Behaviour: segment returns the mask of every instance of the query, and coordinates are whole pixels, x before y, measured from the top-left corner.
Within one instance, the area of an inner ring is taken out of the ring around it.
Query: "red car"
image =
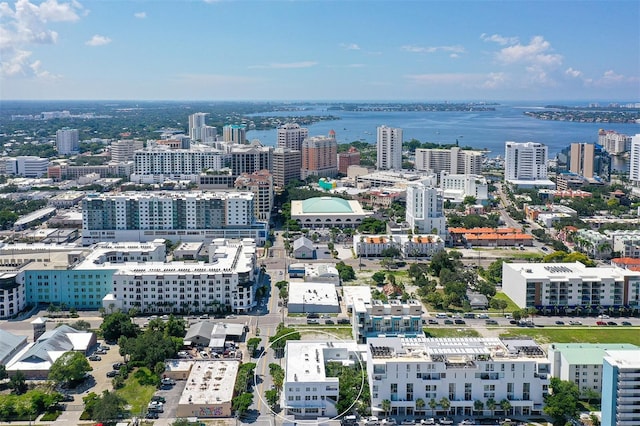
[[[596,325],[601,326],[607,326],[607,322],[603,321],[598,321],[597,320]]]

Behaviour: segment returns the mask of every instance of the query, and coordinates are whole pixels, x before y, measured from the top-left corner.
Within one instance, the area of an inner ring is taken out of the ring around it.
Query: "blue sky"
[[[0,98],[5,99],[129,99],[206,100],[598,100],[640,101],[640,2],[636,0],[578,1],[393,1],[229,0],[153,1],[13,0],[0,3]]]

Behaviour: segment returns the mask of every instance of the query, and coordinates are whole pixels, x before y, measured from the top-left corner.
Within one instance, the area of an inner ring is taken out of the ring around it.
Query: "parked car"
[[[486,320],[485,321],[486,325],[498,325],[498,324],[497,320],[493,319],[488,319]]]
[[[234,315],[228,315],[227,314],[226,319],[235,319],[238,318]]]
[[[99,346],[100,351],[101,350],[108,351],[111,349],[110,346],[106,345],[103,345]]]
[[[62,394],[62,397],[61,402],[73,402],[74,400],[74,396],[69,394]]]
[[[609,315],[603,314],[601,315],[599,315],[598,318],[603,319],[608,319],[610,318]]]
[[[434,418],[427,418],[425,419],[421,419],[420,422],[421,425],[436,425],[436,422]]]
[[[159,417],[159,416],[158,412],[153,411],[149,411],[145,416],[146,419],[158,419]]]
[[[463,316],[463,318],[469,319],[473,319],[475,318],[475,314],[471,313],[465,313]]]
[[[489,315],[485,313],[481,314],[478,314],[477,318],[478,317],[480,319],[489,319]]]
[[[613,321],[609,321],[608,323],[607,321],[607,325],[611,326],[615,326],[619,325],[617,323]]]
[[[597,320],[596,325],[601,326],[607,326],[607,322],[603,321],[598,321]]]
[[[367,418],[364,423],[365,426],[379,426],[380,424],[380,422],[378,418],[374,416],[370,416],[372,417]]]
[[[107,351],[102,349],[99,349],[95,351],[95,354],[102,355],[106,355],[107,353]]]
[[[439,418],[438,421],[440,425],[448,425],[453,424],[453,420],[451,418],[445,417],[441,417],[443,418]]]
[[[559,320],[554,322],[556,323],[554,324],[559,325],[565,325],[564,321],[561,321]]]
[[[466,418],[467,419],[463,419],[459,424],[460,425],[474,425],[476,424],[474,419]]]
[[[307,318],[311,318],[315,319],[319,318],[319,314],[315,313],[309,313],[307,316]]]
[[[428,322],[428,324],[435,325],[439,324],[439,322],[437,320],[433,319],[429,319]]]
[[[98,355],[92,355],[87,358],[91,361],[101,361],[102,358]]]
[[[512,319],[512,320],[509,321],[509,323],[513,325],[517,325],[518,323],[517,321]]]
[[[166,401],[165,397],[157,395],[153,395],[151,399],[152,402],[159,402],[164,404]]]
[[[121,362],[117,362],[111,365],[114,370],[119,370],[122,366],[126,365],[125,363]]]
[[[317,319],[307,319],[307,324],[320,324],[319,320]]]
[[[175,380],[166,377],[162,379],[161,382],[162,385],[168,385],[172,386],[176,384]]]
[[[568,323],[571,325],[582,325],[582,322],[580,321],[573,320]]]
[[[386,418],[382,420],[381,420],[380,424],[382,425],[393,426],[397,424],[396,420],[393,418]]]
[[[455,324],[460,325],[464,325],[467,323],[464,320],[460,319],[456,319],[454,320]]]
[[[444,320],[444,324],[449,325],[450,325],[454,324],[453,320],[449,319],[445,319],[447,320]]]
[[[113,370],[106,373],[106,377],[112,378],[117,376],[119,372],[115,370]]]
[[[415,420],[411,419],[403,419],[400,424],[403,425],[412,426],[416,424]]]
[[[199,319],[201,319],[205,320],[209,318],[209,315],[208,314],[204,314],[200,316]]]
[[[342,318],[337,320],[338,324],[350,324],[350,323],[349,319]]]
[[[621,325],[626,326],[632,326],[632,323],[628,321],[622,321]]]
[[[328,325],[334,324],[334,321],[330,319],[326,319],[325,322],[325,324],[330,324]]]

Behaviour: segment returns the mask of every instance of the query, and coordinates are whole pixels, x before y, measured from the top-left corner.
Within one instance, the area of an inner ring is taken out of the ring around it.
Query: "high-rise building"
[[[119,140],[112,143],[110,147],[111,160],[115,162],[125,162],[134,160],[134,155],[136,150],[141,150],[145,147],[143,141],[135,140]]]
[[[274,184],[280,188],[284,188],[289,183],[295,180],[300,180],[300,176],[302,163],[302,151],[279,147],[274,149],[273,154],[273,170]]]
[[[303,141],[308,137],[308,129],[300,127],[297,123],[288,123],[280,126],[277,130],[277,147],[282,148],[288,148],[294,150],[301,151]]]
[[[484,155],[481,151],[463,150],[458,147],[453,147],[450,149],[415,149],[415,169],[419,171],[425,171],[439,175],[443,171],[453,174],[481,174]]]
[[[231,144],[226,146],[226,152],[229,159],[229,166],[232,170],[233,176],[238,176],[244,173],[253,173],[262,170],[272,170],[273,166],[273,147],[269,147],[263,146],[253,141],[250,145]]]
[[[205,123],[207,113],[198,112],[189,116],[189,136],[192,140],[196,141],[200,141],[202,138],[201,133],[201,129],[206,125],[206,121]]]
[[[640,350],[610,350],[604,358],[603,369],[601,406],[602,404],[602,425],[621,426],[635,426],[640,424],[640,413],[638,409],[640,405],[640,394],[638,390],[638,380],[640,376]]]
[[[640,186],[640,134],[636,134],[636,135],[632,137],[631,147],[630,154],[630,165],[629,178],[632,183],[637,186]]]
[[[360,153],[355,147],[351,146],[347,152],[342,152],[338,153],[338,171],[342,174],[347,175],[347,171],[350,165],[360,165]]]
[[[327,177],[334,177],[337,173],[337,143],[335,137],[335,133],[330,133],[328,137],[320,136],[306,138],[303,142],[302,147],[302,156],[301,179],[305,179],[310,176]]]
[[[570,164],[569,171],[580,175],[586,178],[592,178],[594,174],[594,151],[595,145],[586,143],[572,143],[570,150]]]
[[[403,131],[399,128],[391,128],[383,125],[377,128],[377,170],[402,170],[402,153]]]
[[[79,131],[76,129],[71,129],[65,128],[57,131],[56,134],[56,146],[57,150],[60,155],[69,155],[78,152],[79,148]]]
[[[234,185],[237,190],[251,192],[254,196],[254,213],[257,220],[269,223],[274,200],[274,190],[273,177],[269,170],[261,170],[250,174],[244,173],[237,177]]]
[[[443,211],[443,197],[440,191],[431,185],[431,180],[428,179],[407,185],[406,204],[406,220],[414,233],[423,233],[436,234],[443,238],[446,237],[446,218]]]
[[[541,143],[532,142],[520,143],[508,141],[505,145],[505,180],[509,181],[522,180],[527,180],[531,181],[538,180],[547,180],[547,174],[548,147]]]
[[[160,145],[142,150],[138,150],[134,152],[135,170],[135,175],[140,176],[150,175],[161,176],[172,178],[186,178],[187,174],[195,176],[206,170],[218,170],[222,169],[225,157],[222,152],[206,147],[199,149],[172,149]]]
[[[223,141],[226,142],[236,144],[246,144],[246,126],[242,125],[225,125],[223,128]]]
[[[598,135],[598,144],[603,147],[604,150],[611,154],[616,155],[620,154],[630,151],[631,137],[623,134],[617,133],[616,131],[600,129]]]

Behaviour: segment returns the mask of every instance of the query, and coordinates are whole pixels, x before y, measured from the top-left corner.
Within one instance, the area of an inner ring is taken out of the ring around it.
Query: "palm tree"
[[[511,408],[512,406],[510,402],[506,399],[504,399],[500,401],[500,407],[504,412],[505,416]]]
[[[487,399],[485,405],[486,403],[487,410],[488,408],[491,412],[493,417],[497,405],[496,401],[492,398],[488,398],[490,399]]]
[[[474,410],[477,412],[482,412],[484,408],[484,404],[483,401],[479,400],[475,400],[474,403]]]
[[[438,404],[438,402],[433,398],[431,398],[428,404],[432,412],[432,415],[436,414],[435,413],[435,409],[437,408]]]
[[[439,402],[439,404],[443,409],[443,410],[447,411],[447,415],[449,412],[449,410],[451,405],[450,401],[447,397],[443,397]]]
[[[422,412],[424,409],[425,405],[426,405],[424,400],[421,398],[417,398],[415,402],[415,411],[418,412]]]
[[[382,409],[385,414],[385,416],[388,415],[388,414],[391,409],[391,401],[387,399],[384,399],[381,403],[381,407]]]

